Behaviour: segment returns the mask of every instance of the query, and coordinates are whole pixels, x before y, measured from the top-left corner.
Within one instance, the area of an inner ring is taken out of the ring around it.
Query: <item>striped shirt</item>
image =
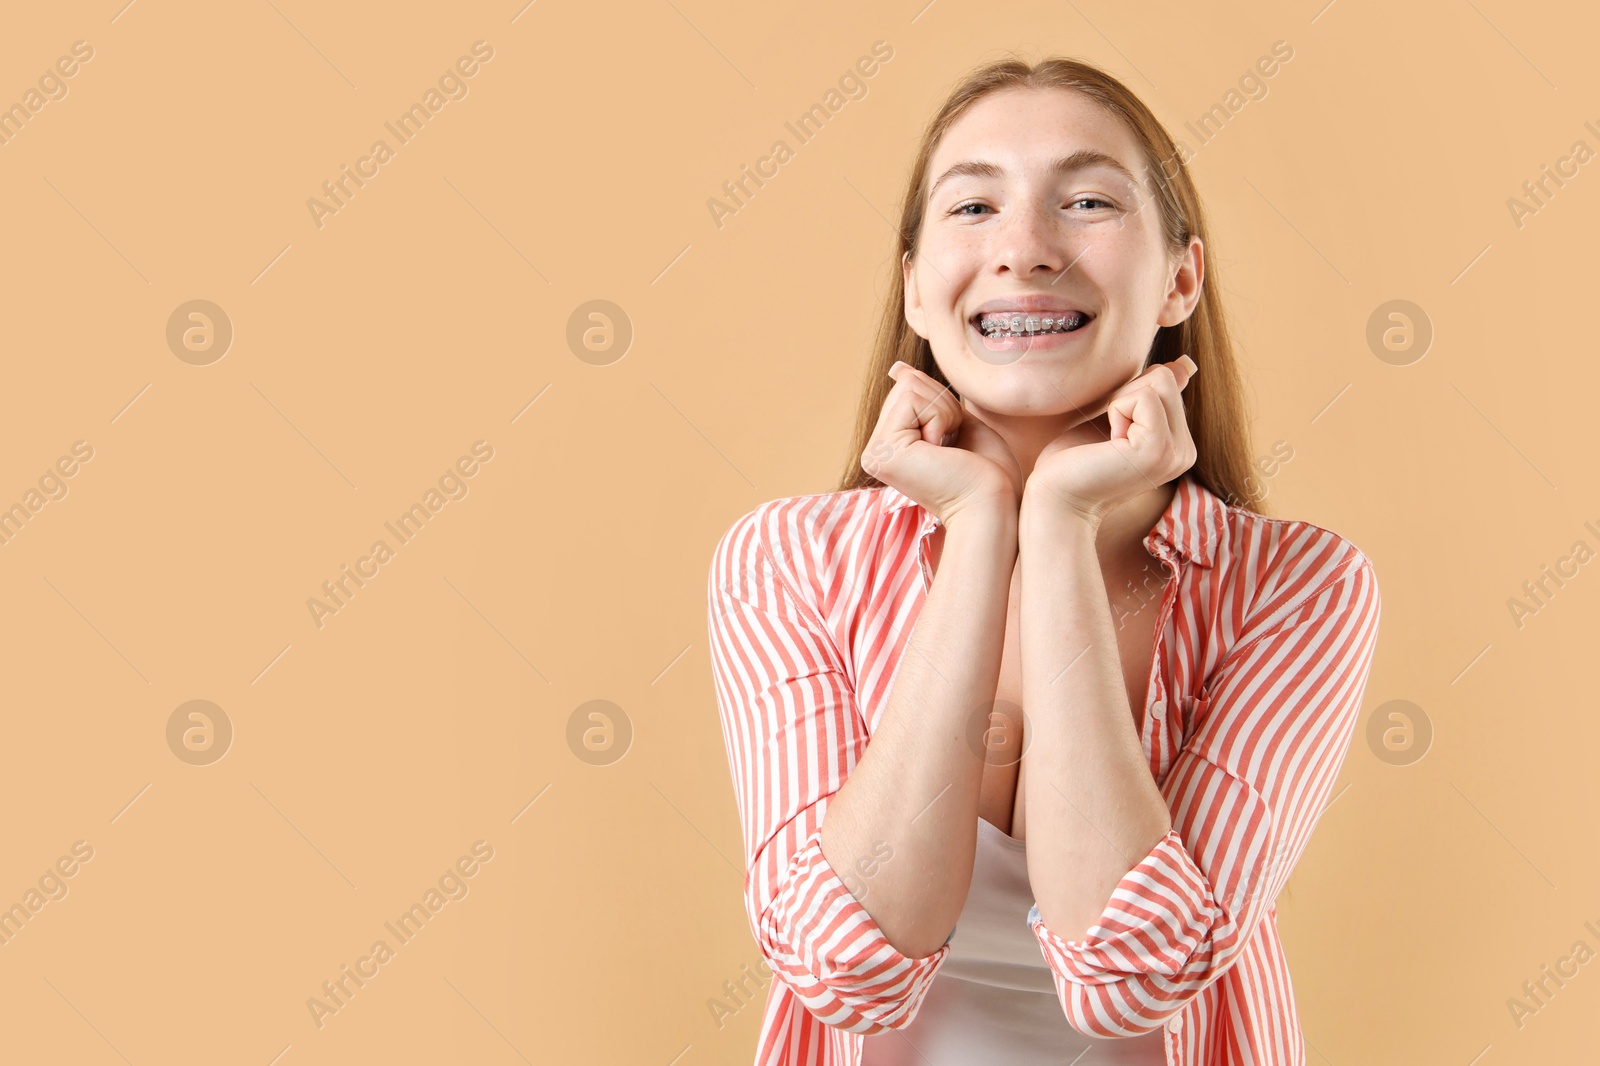
[[[1228,505],[1187,472],[1143,546],[1166,567],[1141,742],[1153,778],[1171,810],[1172,829],[1122,878],[1086,939],[1066,941],[1030,910],[1028,918],[1071,1026],[1088,1036],[1113,1037],[1164,1029],[1168,1066],[1304,1066],[1305,1052],[1274,906],[1330,795],[1355,727],[1376,642],[1381,600],[1371,561],[1351,542],[1308,522],[1271,518]],[[951,945],[914,959],[895,949],[847,885],[822,854],[819,831],[829,802],[859,760],[885,708],[893,678],[932,581],[927,539],[939,525],[929,511],[889,486],[769,500],[737,519],[715,548],[708,578],[710,661],[745,849],[745,909],[760,950],[773,971],[756,1057],[756,1066],[860,1066],[865,1037],[912,1021]]]

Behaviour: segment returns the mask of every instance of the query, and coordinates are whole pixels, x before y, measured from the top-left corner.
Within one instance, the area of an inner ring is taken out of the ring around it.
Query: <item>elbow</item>
[[[1236,960],[1235,943],[1231,928],[1219,928],[1226,919],[1213,905],[1167,915],[1164,921],[1097,926],[1088,940],[1065,941],[1045,926],[1034,908],[1029,917],[1053,976],[1062,1010],[1072,1028],[1088,1036],[1102,1038],[1132,1037],[1150,1033],[1170,1023]]]
[[[1087,986],[1063,981],[1058,983],[1059,996],[1064,1015],[1073,1029],[1085,1036],[1110,1039],[1142,1036],[1168,1026],[1183,1011],[1192,995],[1144,1005],[1131,1001],[1117,993],[1107,994],[1105,987]]]
[[[869,1036],[906,1027],[914,1020],[940,965],[951,949],[947,943],[926,958],[912,958],[899,953],[879,931],[860,926],[855,931],[812,929],[809,935],[796,936],[794,928],[784,928],[769,911],[760,927],[759,941],[764,958],[776,977],[791,989],[810,1014],[829,1027]]]
[[[810,1014],[829,1027],[866,1036],[906,1028],[915,1019],[928,990],[937,962],[932,966],[899,974],[886,974],[882,980],[865,983],[854,974],[843,977],[796,966],[793,961],[767,956],[767,961],[777,979],[783,981]],[[939,958],[948,950],[942,948]]]
[[[1142,1036],[1172,1023],[1188,1005],[1229,968],[1234,958],[1225,959],[1215,951],[1215,942],[1208,939],[1170,971],[1155,970],[1131,971],[1112,968],[1089,968],[1080,957],[1063,966],[1063,958],[1046,952],[1063,1012],[1074,1029],[1087,1036],[1105,1038]]]
[[[904,1027],[913,1020],[938,969],[951,950],[948,941],[931,954],[920,958],[906,955],[895,946],[829,864],[820,847],[821,830],[811,833],[790,865],[789,872],[758,912],[752,903],[755,936],[763,955],[778,978],[788,985],[808,1011],[825,1024],[841,1030],[869,1035]]]
[[[926,985],[914,993],[909,993],[887,1002],[880,1002],[858,1007],[855,1018],[835,1027],[844,1031],[867,1035],[876,1035],[890,1031],[905,1029],[914,1021],[926,996]]]

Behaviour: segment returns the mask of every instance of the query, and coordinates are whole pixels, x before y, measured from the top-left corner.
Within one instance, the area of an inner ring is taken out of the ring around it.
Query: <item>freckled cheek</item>
[[[987,250],[981,243],[969,240],[957,241],[945,241],[935,248],[928,249],[927,259],[938,268],[938,274],[931,280],[942,286],[958,287],[962,278],[971,276],[981,269],[986,260]]]
[[[918,287],[925,303],[953,311],[955,302],[970,289],[982,268],[982,258],[971,249],[946,244],[936,248],[923,248],[922,253],[926,269],[919,272]]]
[[[1086,231],[1074,235],[1067,245],[1072,256],[1082,261],[1091,261],[1112,264],[1125,257],[1131,244],[1129,232],[1113,227],[1109,227],[1098,230]]]

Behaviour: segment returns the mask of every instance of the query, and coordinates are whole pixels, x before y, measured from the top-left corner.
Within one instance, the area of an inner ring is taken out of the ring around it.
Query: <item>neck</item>
[[[1080,411],[1048,416],[1014,415],[991,412],[967,400],[962,401],[967,411],[994,429],[1011,451],[1026,482],[1045,446],[1054,440],[1064,439],[1072,446],[1102,443],[1110,439],[1109,418],[1102,407],[1093,413]],[[1098,553],[1104,563],[1132,560],[1142,563],[1148,558],[1142,542],[1168,507],[1177,487],[1175,479],[1165,484],[1155,484],[1120,503],[1103,517],[1096,540]]]

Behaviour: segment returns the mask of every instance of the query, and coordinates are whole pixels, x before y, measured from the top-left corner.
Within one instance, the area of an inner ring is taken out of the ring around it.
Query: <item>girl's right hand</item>
[[[1020,468],[1003,439],[987,423],[965,411],[948,388],[903,361],[896,360],[888,373],[896,382],[886,397],[873,433],[859,460],[865,471],[928,509],[945,527],[956,514],[969,508],[1002,507],[1016,514],[1024,483]]]

